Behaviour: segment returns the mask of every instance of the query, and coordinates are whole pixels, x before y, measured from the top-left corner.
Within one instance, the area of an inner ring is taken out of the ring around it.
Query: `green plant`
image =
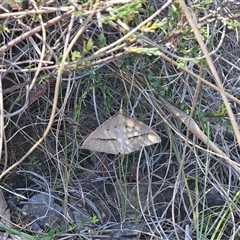
[[[101,48],[105,47],[106,45],[106,39],[104,34],[102,32],[98,37],[98,47]]]
[[[26,233],[24,233],[21,231],[16,230],[9,227],[7,227],[3,225],[0,224],[0,229],[1,229],[8,232],[18,236],[23,237],[30,240],[49,240],[53,239],[54,236],[58,236],[59,237],[63,234],[59,232],[60,233],[55,234],[55,231],[53,229],[49,231],[49,233],[47,235],[38,237],[30,235]]]
[[[218,123],[222,126],[232,129],[232,126],[230,121],[223,118],[227,115],[226,106],[223,104],[222,103],[217,111],[210,111],[204,112],[199,109],[200,108],[196,109],[196,110],[194,114],[194,118],[198,120],[197,121],[205,133],[206,133],[207,126],[209,121],[209,119],[214,119],[214,121]]]
[[[130,53],[144,54],[150,56],[160,56],[161,54],[161,53],[158,48],[148,48],[144,47],[146,48],[134,47],[130,47],[125,49]]]
[[[3,24],[0,24],[0,34],[1,34],[5,32],[9,33],[10,32],[8,28]]]
[[[82,50],[81,52],[77,51],[73,51],[71,56],[71,60],[73,61],[77,61],[79,60],[86,55],[94,48],[95,48],[94,43],[92,40],[93,39],[88,39],[87,43],[86,41],[83,41],[83,45]]]
[[[100,221],[99,220],[97,217],[97,216],[93,216],[89,218],[90,222],[94,224]]]
[[[127,24],[134,19],[134,18],[137,14],[138,16],[139,10],[142,6],[142,3],[146,1],[142,0],[135,0],[135,1],[121,5],[123,6],[109,8],[109,13],[111,14],[107,16],[107,15],[101,17],[101,21],[104,23],[106,23],[109,21],[115,21],[119,19],[123,21],[123,22]]]
[[[234,213],[235,209],[238,211],[238,209],[237,204],[240,198],[240,190],[238,190],[228,206],[225,211],[217,225],[211,238],[211,240],[222,239],[221,237],[222,237],[224,230],[228,221],[229,221],[230,215]]]

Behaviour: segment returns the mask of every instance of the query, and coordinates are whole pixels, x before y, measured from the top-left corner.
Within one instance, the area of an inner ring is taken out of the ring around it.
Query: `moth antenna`
[[[120,108],[119,112],[122,113],[123,113],[123,99],[121,99]]]

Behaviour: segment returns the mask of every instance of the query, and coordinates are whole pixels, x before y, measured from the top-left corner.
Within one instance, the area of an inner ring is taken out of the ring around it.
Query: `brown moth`
[[[128,154],[135,151],[139,150],[143,147],[158,143],[162,141],[158,134],[153,131],[150,127],[143,123],[139,121],[124,114],[123,110],[121,108],[116,114],[107,120],[88,136],[84,142],[81,148],[91,150],[91,151],[102,152],[113,154]]]

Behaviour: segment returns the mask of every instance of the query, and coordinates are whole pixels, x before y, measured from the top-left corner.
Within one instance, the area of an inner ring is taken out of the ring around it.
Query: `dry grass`
[[[10,209],[8,232],[14,229],[26,234],[21,239],[43,235],[58,239],[236,239],[240,238],[239,183],[240,170],[239,143],[239,116],[240,70],[239,53],[240,5],[234,0],[222,5],[222,1],[189,1],[188,5],[162,1],[148,1],[125,7],[133,1],[106,1],[90,1],[78,4],[73,1],[48,1],[36,3],[25,1],[20,4],[2,4],[0,18],[1,44],[0,48],[1,66],[1,117],[0,121],[1,131],[1,187],[3,191],[2,201],[6,200]],[[162,143],[147,147],[138,152],[124,156],[118,156],[101,153],[92,153],[80,148],[83,141],[96,127],[118,111],[123,98],[125,112],[152,127],[162,137]],[[198,24],[194,25],[194,18]],[[0,222],[1,229],[4,222]]]

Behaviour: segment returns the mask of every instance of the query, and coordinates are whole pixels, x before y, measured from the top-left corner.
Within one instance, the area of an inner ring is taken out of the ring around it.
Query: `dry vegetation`
[[[240,17],[240,4],[236,1],[206,0],[172,1],[140,0],[104,1],[94,0],[44,1],[2,1],[0,17],[0,55],[1,59],[0,78],[0,106],[1,110],[0,121],[1,136],[0,193],[0,237],[11,239],[200,239],[240,239],[240,192],[239,188],[240,162],[239,150],[240,138],[238,127],[240,107],[240,47],[239,43]],[[115,155],[91,152],[80,148],[85,138],[103,122],[119,110],[122,99],[125,113],[152,127],[162,137],[162,142],[127,155]]]

